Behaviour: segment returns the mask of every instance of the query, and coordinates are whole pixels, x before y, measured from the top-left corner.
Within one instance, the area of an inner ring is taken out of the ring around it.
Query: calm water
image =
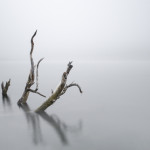
[[[16,62],[0,62],[1,75],[0,76],[0,81],[5,81],[11,78],[11,85],[8,92],[9,98],[7,99],[1,99],[0,104],[0,150],[42,150],[60,150],[64,149],[73,150],[140,150],[150,150],[150,68],[150,62],[138,61],[140,62],[125,61],[123,62],[116,62],[74,62],[74,67],[71,72],[68,79],[68,83],[74,81],[80,84],[84,92],[81,96],[77,88],[70,88],[65,95],[60,98],[54,105],[48,108],[44,114],[40,115],[34,114],[33,111],[46,99],[31,93],[26,107],[20,109],[16,104],[22,93],[26,82],[30,67],[30,63]],[[62,74],[66,67],[66,63],[46,63],[42,62],[39,71],[39,92],[40,92],[48,97],[51,93],[51,89],[55,89],[60,80]]]

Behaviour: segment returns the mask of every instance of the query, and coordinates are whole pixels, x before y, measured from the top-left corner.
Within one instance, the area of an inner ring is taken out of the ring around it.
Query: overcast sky
[[[30,48],[30,39],[36,29],[38,30],[37,36],[35,38],[34,60],[43,57],[48,61],[55,60],[90,60],[150,60],[150,0],[0,0],[0,7],[0,60],[28,60]]]

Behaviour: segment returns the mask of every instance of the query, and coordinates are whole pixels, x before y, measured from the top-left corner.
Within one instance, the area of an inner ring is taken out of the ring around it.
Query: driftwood
[[[32,92],[40,95],[41,96],[45,97],[44,95],[38,92],[38,68],[40,63],[43,59],[43,58],[39,60],[36,66],[37,67],[34,66],[34,62],[32,56],[32,55],[34,48],[34,44],[33,40],[36,35],[37,31],[36,30],[31,39],[31,46],[30,57],[31,67],[27,82],[23,93],[21,98],[19,99],[18,104],[19,105],[22,103],[26,103],[27,100],[30,92]],[[35,82],[34,83],[35,78],[35,67],[36,68],[36,88],[35,90],[31,89],[31,87]]]
[[[39,60],[36,66],[37,67],[34,66],[34,62],[32,56],[32,55],[34,48],[34,44],[33,40],[36,35],[37,31],[36,30],[31,39],[31,46],[30,57],[31,67],[27,82],[23,93],[21,97],[18,101],[18,105],[25,104],[26,104],[28,97],[30,92],[38,94],[41,96],[45,97],[44,95],[38,92],[38,70],[40,62],[44,59],[43,58]],[[79,89],[80,93],[82,93],[82,91],[79,85],[75,83],[72,83],[68,85],[66,84],[67,80],[67,78],[73,66],[71,61],[70,63],[69,61],[67,68],[67,70],[63,73],[61,81],[58,87],[54,92],[52,90],[52,95],[38,108],[34,111],[37,112],[41,112],[48,108],[51,105],[58,99],[66,92],[68,88],[75,86]],[[35,67],[36,68],[36,86],[35,90],[31,89],[31,87],[35,82],[34,83],[35,78]]]
[[[4,97],[7,97],[7,92],[10,85],[10,81],[12,80],[8,79],[10,80],[6,82],[5,85],[4,85],[3,81],[1,84],[2,94]]]
[[[64,94],[67,90],[69,88],[73,86],[79,87],[78,88],[81,94],[82,92],[82,91],[79,85],[75,83],[72,83],[68,85],[66,85],[68,74],[69,76],[69,73],[73,66],[72,67],[72,62],[69,62],[67,68],[67,70],[63,73],[61,81],[59,85],[55,91],[53,92],[52,90],[52,95],[38,108],[34,111],[37,112],[41,112],[45,110],[51,105]]]

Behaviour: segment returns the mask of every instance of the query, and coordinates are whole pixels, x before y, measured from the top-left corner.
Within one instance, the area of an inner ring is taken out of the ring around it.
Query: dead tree
[[[59,85],[54,92],[52,90],[52,95],[38,108],[34,111],[37,112],[41,112],[45,110],[46,109],[51,105],[64,94],[66,94],[64,93],[68,90],[67,89],[73,86],[79,87],[78,88],[81,94],[82,92],[82,91],[79,85],[75,83],[72,83],[68,85],[66,84],[68,75],[69,75],[69,73],[73,66],[72,67],[72,62],[69,62],[67,68],[67,70],[63,73],[61,81]]]
[[[3,97],[7,97],[7,92],[10,85],[10,81],[12,80],[8,79],[10,80],[6,82],[4,87],[4,83],[2,81],[1,85],[2,93]]]
[[[23,93],[21,98],[19,99],[18,104],[19,105],[25,103],[26,103],[27,100],[30,92],[32,92],[40,95],[41,96],[45,97],[45,96],[38,92],[38,68],[40,63],[43,59],[43,58],[39,60],[36,66],[34,66],[34,62],[32,56],[32,55],[34,48],[34,44],[33,40],[36,35],[37,31],[36,30],[31,39],[31,46],[30,57],[31,67],[27,82]],[[31,89],[31,87],[35,82],[34,83],[35,77],[35,67],[36,69],[36,88],[35,90]]]

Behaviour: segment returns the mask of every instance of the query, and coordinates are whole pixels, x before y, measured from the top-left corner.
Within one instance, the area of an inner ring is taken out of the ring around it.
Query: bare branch
[[[7,92],[10,85],[10,81],[12,80],[8,79],[10,80],[6,82],[4,87],[4,83],[3,82],[1,83],[2,93],[3,96],[7,96]]]
[[[35,93],[43,97],[47,97],[46,96],[36,91],[38,90],[34,89],[36,90],[28,89],[26,90],[29,91],[33,93]]]
[[[68,75],[73,66],[71,65],[72,63],[72,61],[68,63],[68,67],[66,72]]]
[[[80,92],[82,93],[82,91],[79,85],[75,83],[69,84],[71,85],[66,86],[67,78],[67,77],[69,74],[73,66],[72,67],[72,62],[69,62],[67,66],[66,72],[63,73],[61,81],[59,85],[54,92],[52,90],[51,94],[52,94],[40,107],[35,110],[35,112],[39,112],[43,111],[49,107],[51,105],[58,99],[59,99],[61,95],[62,95],[66,92],[68,88],[73,86],[77,86]]]
[[[2,81],[1,86],[3,92],[4,89],[4,83]]]
[[[36,93],[44,97],[45,97],[44,95],[36,91],[38,91],[38,68],[40,63],[43,59],[43,58],[39,60],[36,68],[36,89],[34,90],[30,89],[31,87],[35,82],[34,83],[35,77],[35,72],[34,74],[35,68],[34,62],[32,56],[32,55],[34,48],[34,42],[33,40],[37,33],[37,29],[31,38],[31,44],[30,59],[31,67],[27,82],[23,93],[21,98],[19,99],[18,104],[25,103],[26,103],[27,99],[28,99],[29,93],[30,92]]]
[[[39,60],[37,64],[36,73],[36,90],[38,90],[38,70],[40,62],[45,58],[43,58]]]
[[[83,91],[82,91],[80,86],[79,85],[75,83],[71,83],[71,84],[65,86],[63,90],[60,94],[59,97],[66,93],[67,89],[73,86],[76,86],[79,90],[80,93],[83,93]]]
[[[31,65],[30,76],[31,82],[35,81],[34,80],[34,62],[32,56],[33,51],[34,47],[34,41],[33,40],[36,35],[37,31],[38,30],[36,30],[31,39],[31,45],[30,58]]]
[[[34,41],[33,40],[37,33],[37,30],[36,30],[31,39],[31,49],[30,54],[31,56],[34,48]]]
[[[72,83],[69,85],[65,87],[68,88],[74,86],[78,87],[78,88],[81,94],[82,93],[84,92],[82,91],[80,86],[79,85],[75,83]]]

